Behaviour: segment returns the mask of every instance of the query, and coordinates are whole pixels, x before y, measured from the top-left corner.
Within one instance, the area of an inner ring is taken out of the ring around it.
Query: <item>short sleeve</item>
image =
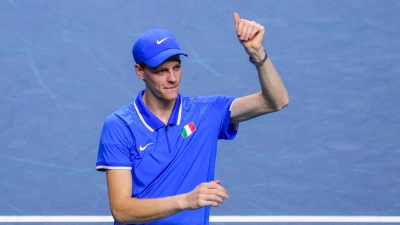
[[[222,115],[223,115],[222,119],[221,128],[218,139],[226,139],[231,140],[235,138],[237,134],[238,128],[239,123],[230,123],[231,110],[233,102],[237,99],[233,97],[223,96],[222,96],[218,99],[217,103],[219,106],[223,106],[224,107],[220,107]]]
[[[109,116],[104,123],[100,139],[98,151],[98,155],[96,165],[96,169],[100,171],[104,171],[108,169],[121,169],[132,170],[132,158],[134,157],[131,150],[134,145],[134,139],[132,135],[131,131],[129,127],[125,122],[121,120],[116,116]]]

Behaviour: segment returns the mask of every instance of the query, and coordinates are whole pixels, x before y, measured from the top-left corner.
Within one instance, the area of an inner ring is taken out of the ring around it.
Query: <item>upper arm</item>
[[[231,123],[236,123],[251,119],[264,114],[276,111],[277,110],[273,107],[266,101],[261,92],[258,93],[238,98],[233,102],[231,110]]]
[[[133,160],[137,154],[135,150],[135,141],[132,133],[128,124],[121,120],[115,117],[111,117],[106,120],[103,127],[100,139],[97,158],[96,167],[97,170],[105,171],[109,169],[116,170],[130,170],[133,165]]]
[[[106,171],[106,172],[108,191],[109,196],[110,204],[112,210],[119,207],[119,205],[117,205],[125,200],[123,199],[130,199],[132,194],[132,178],[131,171],[129,170],[110,169]]]

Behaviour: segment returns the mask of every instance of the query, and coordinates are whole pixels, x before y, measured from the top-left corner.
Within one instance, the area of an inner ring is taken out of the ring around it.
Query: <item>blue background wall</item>
[[[181,92],[188,96],[217,94],[221,93],[240,97],[258,91],[259,86],[255,70],[234,34],[233,12],[237,11],[244,18],[262,23],[266,29],[264,45],[287,88],[291,98],[291,104],[280,112],[267,115],[241,124],[237,138],[233,141],[220,141],[218,154],[216,176],[228,190],[231,197],[223,206],[212,210],[213,215],[399,215],[400,207],[400,75],[400,2],[395,0],[318,1],[314,0],[277,1],[162,1],[31,1],[25,0],[11,1],[1,0],[0,8],[0,215],[110,215],[104,174],[95,171],[98,141],[103,121],[108,114],[133,100],[144,85],[134,74],[131,47],[139,33],[152,28],[164,28],[172,31],[189,57],[183,59],[184,78]]]

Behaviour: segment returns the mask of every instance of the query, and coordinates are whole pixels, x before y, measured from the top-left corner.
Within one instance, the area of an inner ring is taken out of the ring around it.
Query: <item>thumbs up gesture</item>
[[[263,26],[259,24],[254,21],[250,21],[245,19],[241,19],[238,13],[235,12],[233,16],[234,16],[234,20],[236,28],[236,32],[239,40],[240,42],[248,53],[257,51],[261,49],[262,47],[262,41],[264,36],[265,30]]]

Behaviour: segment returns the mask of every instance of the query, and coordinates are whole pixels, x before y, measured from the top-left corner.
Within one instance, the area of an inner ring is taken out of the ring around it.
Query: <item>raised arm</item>
[[[215,181],[201,184],[196,187],[193,191],[183,194],[164,198],[144,199],[132,198],[132,184],[131,171],[127,170],[107,170],[107,181],[109,198],[111,211],[114,218],[119,224],[136,223],[143,223],[161,219],[184,210],[198,209],[204,206],[213,206],[215,207],[222,203],[229,197],[227,194],[225,189],[221,186],[219,181]]]
[[[261,87],[261,92],[239,98],[233,103],[231,115],[231,122],[234,123],[248,120],[261,115],[279,110],[288,105],[289,103],[289,96],[279,76],[270,59],[268,57],[265,62],[256,67]],[[264,27],[254,21],[250,21],[240,18],[239,14],[234,13],[234,19],[236,28],[236,32],[240,43],[242,44],[246,52],[254,62],[262,62],[267,57],[267,53],[262,45],[265,31]]]

